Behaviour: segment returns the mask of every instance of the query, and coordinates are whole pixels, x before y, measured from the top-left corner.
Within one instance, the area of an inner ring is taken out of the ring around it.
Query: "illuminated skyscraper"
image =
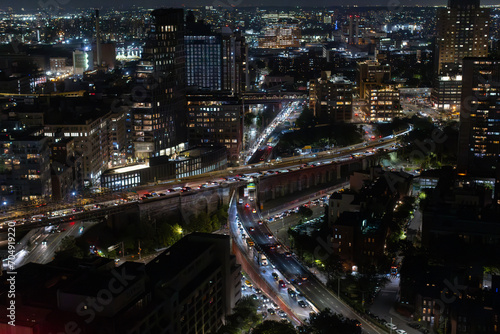
[[[153,133],[154,146],[152,156],[170,155],[176,150],[182,150],[187,140],[186,121],[186,105],[185,90],[186,80],[184,48],[184,14],[183,9],[155,9],[151,14],[152,18],[148,39],[145,47],[143,59],[151,62],[153,66],[153,71],[150,77],[144,81],[143,86],[147,92],[151,94],[151,108],[152,114],[150,125]]]
[[[460,124],[458,164],[459,173],[469,173],[494,176],[495,169],[499,167],[500,157],[500,60],[494,60],[490,58],[466,58],[463,62],[463,79]]]
[[[488,39],[490,14],[488,8],[480,8],[480,0],[449,0],[447,8],[439,8],[437,14],[437,38],[436,42],[437,50],[436,58],[437,64],[437,72],[446,74],[460,70],[462,63],[462,59],[466,57],[486,57],[488,54]]]
[[[186,56],[186,64],[187,86],[201,90],[218,91],[222,90],[222,70],[221,41],[221,36],[213,35],[194,35],[190,36],[185,36]]]
[[[310,101],[309,105],[316,117],[324,121],[348,121],[352,119],[352,106],[353,86],[352,82],[341,76],[332,76],[330,71],[323,71],[320,78],[310,81],[309,86]]]
[[[435,66],[436,75],[432,97],[434,105],[439,109],[443,109],[458,110],[459,106],[460,94],[462,81],[461,72],[463,58],[468,57],[486,57],[488,54],[488,39],[490,14],[489,9],[480,7],[480,0],[449,0],[447,8],[439,8],[437,12]]]
[[[244,38],[239,32],[233,32],[229,27],[223,27],[221,33],[213,33],[209,31],[200,31],[200,29],[191,29],[185,37],[186,57],[186,68],[187,84],[188,88],[193,88],[197,90],[214,92],[221,91],[232,95],[236,95],[242,92],[246,89],[247,81],[247,45]]]

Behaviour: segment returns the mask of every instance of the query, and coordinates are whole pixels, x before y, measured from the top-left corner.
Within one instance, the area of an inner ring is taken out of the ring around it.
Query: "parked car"
[[[388,322],[385,324],[386,327],[392,330],[396,330],[397,328],[397,326],[392,323]]]

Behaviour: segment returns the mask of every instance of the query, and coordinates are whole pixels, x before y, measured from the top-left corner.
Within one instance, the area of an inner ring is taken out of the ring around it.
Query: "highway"
[[[265,223],[259,224],[261,217],[259,210],[252,201],[251,206],[237,205],[237,201],[233,201],[234,210],[237,210],[242,229],[237,228],[239,235],[235,235],[231,228],[232,235],[240,241],[244,240],[240,234],[244,233],[253,239],[257,248],[263,251],[272,267],[274,267],[287,286],[298,290],[311,305],[306,309],[297,306],[298,299],[290,297],[285,288],[280,288],[275,280],[271,275],[272,269],[262,272],[261,276],[276,288],[276,295],[292,309],[294,314],[290,315],[295,323],[302,321],[307,317],[310,309],[323,309],[328,308],[349,318],[356,319],[361,322],[365,333],[381,333],[382,331],[357,315],[345,304],[334,296],[320,281],[277,241]],[[213,187],[220,186],[225,183],[240,182],[244,183],[250,178],[243,172],[249,172],[254,175],[258,172],[260,177],[272,177],[277,170],[280,174],[288,171],[283,167],[294,168],[312,168],[320,164],[326,164],[346,161],[358,156],[367,156],[375,154],[375,150],[382,149],[392,150],[396,148],[395,142],[398,136],[405,134],[410,130],[406,130],[395,135],[370,142],[312,155],[286,158],[279,164],[261,164],[210,173],[182,181],[183,185],[193,187],[192,191],[196,191],[196,185],[204,185]],[[38,236],[43,244],[38,244],[28,255],[25,249],[18,253],[17,266],[30,262],[46,263],[51,260],[60,242],[65,235],[74,235],[76,227],[68,229],[66,234],[60,233],[44,236],[45,231],[39,231]],[[53,219],[62,216],[73,216],[78,219],[77,214],[73,209],[78,207],[74,203],[66,208],[50,211],[48,205],[45,217],[48,221],[56,213]],[[123,206],[139,199],[126,202],[118,198],[113,200],[89,205],[89,210],[98,210],[99,205],[111,206],[118,210]],[[139,193],[165,192],[169,189],[175,188],[175,184],[168,183],[155,186],[145,187]],[[178,196],[182,195],[178,190],[173,193],[165,193],[165,196]],[[218,176],[225,177],[214,184],[213,182]],[[235,170],[244,175],[235,176]],[[234,219],[230,224],[238,224]],[[25,223],[30,225],[31,218]],[[207,184],[208,179],[213,183]]]
[[[291,254],[285,250],[285,246],[278,243],[264,221],[262,224],[257,223],[261,220],[259,209],[252,205],[240,204],[237,210],[239,219],[243,228],[243,232],[255,242],[255,247],[263,251],[271,265],[285,277],[293,286],[297,290],[309,300],[316,308],[321,310],[327,308],[337,313],[342,313],[345,317],[358,320],[362,325],[363,331],[370,334],[379,333],[383,333],[383,331],[355,313],[346,304],[339,300],[310,272]],[[238,238],[238,236],[233,235],[233,237]],[[295,303],[291,303],[293,308]]]
[[[219,186],[241,181],[245,182],[256,175],[261,174],[257,177],[272,177],[272,175],[294,169],[312,168],[321,164],[328,164],[346,161],[355,158],[373,155],[380,149],[393,150],[397,149],[396,140],[409,132],[412,128],[384,138],[337,149],[313,154],[284,158],[278,163],[259,163],[255,165],[231,168],[224,170],[208,173],[179,180],[173,180],[166,182],[161,182],[157,185],[144,186],[136,188],[136,192],[140,196],[147,194],[162,194],[166,196],[181,196],[180,188],[186,186],[192,188],[191,191],[195,191],[199,188]],[[77,214],[82,208],[86,211],[97,210],[101,207],[113,207],[117,209],[136,201],[140,201],[137,195],[134,199],[129,198],[127,202],[122,199],[122,193],[116,193],[114,199],[107,198],[98,202],[82,206],[77,203],[68,204],[62,207],[58,204],[51,204],[41,207],[25,209],[15,217],[8,214],[0,215],[0,229],[5,229],[8,221],[16,221],[17,224],[39,226],[41,221],[47,223],[58,223],[63,217],[66,221],[74,215],[74,219],[78,219]]]
[[[69,223],[61,224],[58,226],[54,226],[40,227],[21,241],[21,250],[16,255],[14,263],[15,269],[25,264],[31,262],[43,264],[50,262],[53,258],[55,253],[59,248],[63,239],[69,236],[77,237],[81,235],[82,227],[86,229],[98,222],[84,222],[76,223]],[[6,262],[4,259],[4,265]]]
[[[247,164],[261,146],[265,144],[269,136],[281,125],[285,122],[290,120],[290,116],[294,111],[298,111],[299,107],[301,107],[304,102],[301,105],[298,101],[289,104],[285,107],[279,113],[260,135],[249,150],[245,158],[245,164]],[[295,118],[299,116],[296,114]]]
[[[302,110],[302,106],[295,103],[283,111],[275,118],[275,122],[268,126],[259,139],[260,147],[254,148],[253,155],[246,160],[247,164],[249,165],[271,160],[273,150],[279,141],[283,131],[290,129],[290,125],[286,125],[287,122],[291,124],[300,116]]]

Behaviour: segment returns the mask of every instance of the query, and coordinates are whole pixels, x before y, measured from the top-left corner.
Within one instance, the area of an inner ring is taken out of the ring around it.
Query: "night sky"
[[[24,8],[27,10],[31,10],[51,5],[55,5],[68,10],[79,7],[83,7],[87,8],[94,7],[107,8],[111,7],[118,8],[126,8],[135,4],[144,7],[149,7],[153,8],[160,7],[181,7],[179,6],[193,7],[203,5],[220,5],[225,6],[233,4],[237,7],[247,7],[275,5],[280,6],[302,6],[306,5],[311,6],[320,6],[357,5],[361,6],[372,5],[376,5],[395,8],[400,5],[410,6],[419,5],[445,5],[448,1],[438,0],[387,0],[381,1],[359,0],[345,0],[341,1],[329,0],[311,0],[307,1],[301,0],[275,0],[271,1],[253,0],[173,0],[169,1],[161,0],[145,0],[141,1],[133,0],[110,0],[106,1],[98,0],[2,0],[0,4],[0,9],[5,9],[9,6],[17,10]],[[480,3],[484,4],[498,4],[498,1],[485,0]]]

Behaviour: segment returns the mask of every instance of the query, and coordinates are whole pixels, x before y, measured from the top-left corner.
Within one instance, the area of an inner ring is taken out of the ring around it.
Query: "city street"
[[[283,244],[278,247],[279,243],[272,234],[266,224],[258,224],[257,222],[260,218],[258,211],[252,212],[255,208],[245,207],[241,204],[238,209],[238,216],[241,220],[241,229],[236,226],[237,221],[231,222],[232,226],[231,231],[235,234],[235,239],[242,240],[248,234],[260,250],[266,255],[267,259],[272,266],[286,277],[287,281],[291,283],[296,290],[301,292],[316,308],[321,309],[328,308],[335,312],[343,314],[346,317],[360,321],[363,327],[363,331],[367,333],[381,333],[381,330],[376,327],[353,311],[350,307],[336,297],[306,268],[290,253],[286,252],[286,248]],[[295,305],[288,300],[288,305]],[[232,206],[236,206],[234,201]],[[235,210],[234,207],[229,210]],[[236,237],[239,233],[240,237]],[[290,283],[285,283],[286,286]]]
[[[26,246],[18,254],[16,258],[16,268],[30,262],[44,264],[52,261],[54,254],[59,248],[63,239],[70,236],[76,237],[80,236],[83,232],[79,232],[85,230],[98,222],[75,222],[69,223],[61,224],[58,230],[54,225],[50,228],[39,228],[27,242],[26,240]]]

